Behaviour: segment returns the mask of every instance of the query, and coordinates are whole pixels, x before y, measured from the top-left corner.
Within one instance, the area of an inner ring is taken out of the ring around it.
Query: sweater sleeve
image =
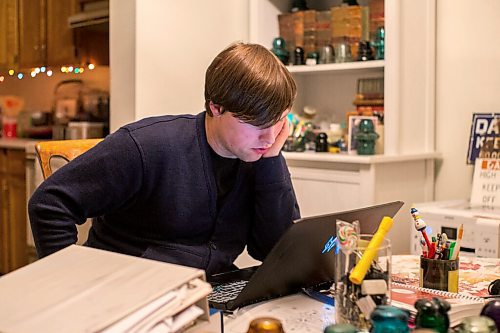
[[[248,242],[248,251],[251,256],[259,260],[263,260],[285,231],[296,219],[300,218],[300,212],[290,177],[289,171],[284,158],[281,153],[277,157],[263,158],[254,163],[255,177],[255,219],[250,232],[250,236]]]
[[[76,224],[83,224],[87,218],[99,216],[112,211],[132,200],[139,190],[143,173],[143,162],[139,149],[127,130],[122,129],[109,136],[105,140],[56,171],[39,186],[30,199],[28,205],[28,211],[35,243],[39,257],[43,257],[77,242]]]

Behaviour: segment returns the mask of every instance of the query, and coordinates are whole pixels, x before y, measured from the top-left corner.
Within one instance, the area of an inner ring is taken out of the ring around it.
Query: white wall
[[[500,35],[500,22],[498,18],[500,11],[500,2],[496,0],[438,0],[437,6],[436,118],[436,150],[442,153],[443,160],[437,163],[435,200],[462,199],[470,197],[473,167],[466,165],[466,157],[472,114],[476,112],[500,112],[500,45],[497,40]]]
[[[111,92],[112,96],[111,103],[111,131],[127,122],[155,115],[167,114],[198,113],[204,109],[204,77],[206,69],[215,55],[232,42],[244,40],[248,40],[248,0],[219,0],[215,1],[195,0],[184,1],[162,0],[110,0],[111,18]],[[127,79],[120,76],[120,71],[133,71]]]
[[[110,4],[110,93],[111,97],[110,102],[110,130],[114,131],[122,125],[129,123],[135,120],[135,106],[136,102],[135,93],[135,61],[136,27],[135,0],[111,0]]]

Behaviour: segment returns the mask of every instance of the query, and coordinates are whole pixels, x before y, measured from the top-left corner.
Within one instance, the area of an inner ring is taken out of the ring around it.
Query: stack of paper
[[[208,304],[205,297],[212,291],[210,285],[204,281],[206,276],[202,270],[73,245],[58,252],[0,278],[0,332],[175,332],[192,324],[197,320],[208,320]]]

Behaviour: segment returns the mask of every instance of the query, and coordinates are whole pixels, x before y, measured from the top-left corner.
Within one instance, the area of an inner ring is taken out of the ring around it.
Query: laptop
[[[357,219],[360,223],[361,233],[374,233],[383,217],[388,216],[392,217],[397,213],[404,203],[399,201],[347,211],[303,218],[296,221],[286,231],[267,256],[260,266],[241,269],[209,276],[208,281],[213,285],[213,291],[208,297],[209,305],[214,308],[226,311],[232,311],[243,306],[295,293],[304,288],[318,287],[326,284],[330,286],[334,279],[336,220],[338,219],[351,222]]]

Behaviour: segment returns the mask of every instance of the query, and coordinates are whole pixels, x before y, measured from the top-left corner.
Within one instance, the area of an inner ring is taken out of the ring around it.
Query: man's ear
[[[210,100],[209,105],[210,109],[214,117],[218,117],[222,115],[223,111],[223,109],[221,105],[215,104],[211,101]]]

